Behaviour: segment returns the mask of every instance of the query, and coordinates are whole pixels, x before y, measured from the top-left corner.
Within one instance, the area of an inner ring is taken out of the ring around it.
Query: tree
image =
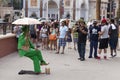
[[[101,13],[101,9],[100,11],[101,5],[101,0],[96,0],[96,19],[99,20],[101,19],[101,15],[100,17]]]

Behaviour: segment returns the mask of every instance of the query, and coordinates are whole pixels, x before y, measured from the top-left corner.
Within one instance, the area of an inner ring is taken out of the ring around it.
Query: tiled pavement
[[[42,53],[46,61],[48,61],[50,64],[48,66],[44,66],[42,67],[42,71],[46,70],[45,69],[45,67],[50,67],[51,71],[51,74],[49,75],[44,74],[38,75],[18,75],[18,72],[22,69],[29,70],[33,70],[33,65],[31,60],[25,57],[20,58],[17,52],[16,52],[9,55],[0,59],[0,80],[120,80],[120,55],[118,50],[118,56],[115,58],[110,58],[107,60],[101,59],[103,60],[89,59],[87,58],[89,53],[89,46],[87,43],[86,57],[86,61],[82,62],[77,59],[78,57],[78,53],[72,49],[68,50],[66,47],[65,54],[55,54],[55,51],[51,51],[43,50]],[[110,55],[109,50],[108,48],[108,56]]]

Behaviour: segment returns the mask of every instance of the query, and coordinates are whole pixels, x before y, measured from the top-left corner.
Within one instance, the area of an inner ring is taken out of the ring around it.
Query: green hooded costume
[[[41,71],[40,65],[46,65],[46,62],[44,61],[40,50],[35,49],[34,45],[31,43],[33,42],[31,42],[29,37],[25,37],[29,34],[29,27],[27,26],[23,26],[25,27],[22,27],[23,34],[22,32],[20,36],[19,37],[18,44],[18,48],[19,52],[18,50],[20,56],[23,57],[21,56],[25,56],[29,58],[33,61],[34,66],[34,70],[36,73],[40,73]],[[24,46],[28,46],[28,49],[27,50],[23,49]]]

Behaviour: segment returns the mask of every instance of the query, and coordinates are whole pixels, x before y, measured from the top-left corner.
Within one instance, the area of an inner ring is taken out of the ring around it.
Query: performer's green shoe
[[[40,66],[41,64],[41,66],[50,64],[48,63],[47,63],[43,61],[44,62],[41,62]]]

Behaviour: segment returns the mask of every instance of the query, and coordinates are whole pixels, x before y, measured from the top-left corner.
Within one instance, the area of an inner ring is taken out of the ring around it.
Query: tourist
[[[104,19],[100,22],[102,23],[101,26],[101,31],[99,32],[100,40],[98,41],[100,41],[99,45],[98,58],[99,59],[101,59],[101,54],[103,48],[104,51],[104,59],[107,59],[107,55],[108,41],[108,37],[109,37],[108,33],[109,25],[108,25],[106,20]]]
[[[37,30],[36,32],[37,28],[36,25],[31,25],[29,26],[30,30],[30,36],[33,43],[35,43],[36,47],[37,47],[38,43],[37,45]]]
[[[73,34],[73,40],[74,46],[74,50],[78,50],[77,49],[76,46],[77,48],[78,36],[78,31],[77,33],[78,24],[76,23],[72,30]]]
[[[114,19],[111,19],[110,22],[111,22],[109,30],[109,41],[111,53],[111,56],[114,57],[117,55],[117,51],[116,51],[118,40],[118,28],[116,24],[115,26]]]
[[[50,44],[50,50],[56,50],[57,49],[56,40],[57,40],[57,36],[56,29],[54,24],[52,24],[52,27],[51,25],[50,30],[49,40]],[[54,47],[54,48],[53,49],[53,47]]]
[[[43,23],[43,25],[41,29],[41,33],[42,41],[42,51],[44,49],[48,49],[48,29],[47,24]]]
[[[78,34],[78,48],[79,58],[78,59],[82,61],[86,60],[85,59],[85,52],[86,46],[87,36],[88,30],[84,21],[81,21],[79,26],[77,30]]]
[[[60,54],[64,54],[64,52],[66,44],[66,38],[68,31],[68,27],[66,26],[66,22],[63,21],[61,27],[60,25],[59,34],[59,38],[58,45],[58,49],[56,53],[57,54],[59,54],[60,50],[61,45],[63,48],[62,53]]]
[[[68,49],[72,49],[71,46],[72,38],[71,34],[71,30],[72,29],[68,28],[67,38],[66,41],[68,44]]]
[[[94,50],[94,58],[98,59],[96,58],[98,58],[97,53],[98,44],[98,40],[99,34],[97,33],[101,30],[100,29],[97,25],[97,21],[94,21],[92,26],[91,27],[90,29],[89,27],[90,39],[90,49],[89,58],[93,58],[92,53],[93,55],[93,48]]]
[[[13,30],[13,32],[16,36],[17,43],[18,43],[18,39],[20,35],[22,32],[21,27],[23,26],[20,26],[16,25]]]

